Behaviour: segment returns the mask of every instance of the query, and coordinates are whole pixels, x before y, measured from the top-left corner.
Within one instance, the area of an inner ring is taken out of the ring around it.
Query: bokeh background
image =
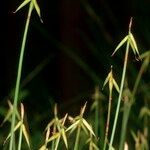
[[[48,0],[38,0],[39,6],[40,6],[43,23],[41,23],[35,11],[34,11],[30,25],[27,42],[23,67],[22,80],[21,99],[25,106],[29,123],[34,130],[38,134],[36,129],[42,130],[52,114],[53,104],[57,103],[62,114],[66,113],[66,111],[72,115],[79,112],[80,108],[87,100],[89,104],[92,103],[92,95],[97,84],[101,89],[106,76],[110,69],[110,65],[113,65],[117,81],[120,82],[121,72],[123,60],[123,51],[119,53],[114,57],[110,57],[114,49],[119,42],[128,32],[128,26],[130,18],[133,17],[133,22],[132,31],[139,47],[140,53],[149,50],[150,44],[150,0],[127,0],[123,1],[113,0],[56,0],[52,1]],[[0,5],[1,26],[0,31],[1,38],[0,43],[0,92],[1,122],[3,118],[8,99],[13,100],[12,91],[16,81],[17,67],[21,43],[25,23],[27,14],[28,6],[24,7],[22,10],[15,14],[13,12],[22,1],[16,0],[12,0],[10,1],[2,1]],[[131,62],[128,72],[129,87],[132,87],[138,70],[142,62],[136,62],[132,53],[130,58]],[[150,71],[148,69],[148,73],[143,78],[143,82],[146,83],[149,91],[149,75]],[[108,97],[107,89],[102,92]],[[137,106],[137,107],[143,104],[142,99]]]

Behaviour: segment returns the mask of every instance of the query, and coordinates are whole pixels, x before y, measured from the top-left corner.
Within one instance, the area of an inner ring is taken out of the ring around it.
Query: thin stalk
[[[106,126],[105,135],[104,143],[103,150],[106,150],[106,145],[108,141],[108,134],[109,130],[110,118],[111,107],[112,99],[112,90],[110,90],[109,99],[108,111],[107,118]]]
[[[15,92],[14,98],[13,109],[11,124],[11,134],[10,141],[9,150],[12,150],[13,148],[14,143],[15,145],[14,140],[14,130],[16,118],[16,113],[17,105],[19,94],[20,84],[22,69],[23,60],[24,56],[24,52],[26,43],[27,35],[28,32],[30,19],[33,7],[33,3],[31,2],[30,4],[27,18],[25,28],[22,42],[20,55],[19,60],[18,70],[16,83]]]
[[[51,149],[54,150],[56,141],[54,140],[53,139]],[[56,125],[54,125],[53,132],[54,133],[56,133]],[[56,116],[55,115],[55,117],[56,117]]]
[[[98,120],[99,116],[99,104],[98,99],[96,99],[97,105],[95,109],[95,133],[98,137],[98,128],[99,120],[98,122],[99,118]]]
[[[19,139],[18,150],[21,150],[22,138],[22,132],[23,134],[22,128],[22,124],[20,128]]]
[[[59,143],[60,139],[60,136],[59,136],[56,141],[55,148],[54,150],[57,150],[58,148]]]
[[[53,150],[57,150],[58,148],[59,143],[60,139],[60,135],[55,142],[55,149]],[[59,131],[60,133],[61,131],[60,126],[58,124],[57,127]],[[57,118],[56,117],[56,119],[57,119]]]
[[[145,64],[144,61],[141,67],[137,77],[133,88],[132,95],[131,99],[129,103],[125,104],[126,105],[124,110],[125,110],[123,114],[123,118],[121,131],[121,135],[119,147],[119,150],[123,150],[124,146],[125,139],[126,135],[127,125],[129,117],[130,111],[135,99],[135,95],[140,81],[143,73],[144,73],[145,68]]]
[[[100,113],[99,111],[101,118],[100,116],[99,125],[100,132],[99,137],[101,137],[102,140],[100,140],[100,149],[104,148],[103,147],[103,142],[101,141],[104,141],[104,133],[105,135],[104,130],[105,130],[104,127],[104,121],[103,108],[102,110],[103,107],[101,101],[100,102],[100,107],[99,105],[100,111],[99,109]]]
[[[78,150],[79,142],[80,135],[81,129],[81,125],[79,125],[78,128],[77,132],[76,137],[75,143],[74,150]]]
[[[53,139],[51,149],[54,150],[55,142]]]
[[[111,137],[110,141],[109,150],[113,149],[112,148],[112,144],[113,142],[116,129],[117,122],[118,118],[119,112],[121,101],[122,95],[124,84],[126,72],[128,59],[129,49],[129,41],[127,41],[126,50],[124,61],[123,71],[122,76],[120,88],[120,90],[119,94],[117,107],[114,121],[113,126]]]
[[[121,134],[119,148],[119,150],[123,150],[124,149],[124,145],[126,134],[127,124],[130,112],[131,108],[131,103],[125,103],[127,104],[123,104],[125,105],[124,108],[123,118],[122,121]]]

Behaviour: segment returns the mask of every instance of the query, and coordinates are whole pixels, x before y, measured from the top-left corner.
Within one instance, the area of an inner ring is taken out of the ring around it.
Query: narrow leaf
[[[111,56],[113,56],[120,47],[127,41],[128,37],[128,34],[118,45]]]
[[[48,128],[46,134],[46,140],[47,142],[50,135],[50,128]]]
[[[131,133],[135,142],[137,141],[137,137],[135,133],[131,130]]]
[[[26,129],[24,123],[22,126],[23,133],[28,146],[30,148],[29,136]]]
[[[67,128],[66,132],[75,127],[77,127],[77,126],[80,121],[79,119],[78,121],[77,121],[74,123],[68,128]]]
[[[61,132],[66,148],[68,149],[67,136],[66,138],[65,130],[63,128]]]
[[[46,145],[44,145],[38,150],[48,150],[46,147]]]
[[[22,103],[21,104],[21,117],[22,121],[24,117],[24,107]]]
[[[92,111],[96,108],[97,104],[97,101],[94,101],[91,107],[91,111]]]
[[[14,132],[22,125],[22,121],[19,121],[15,127],[13,131]],[[4,145],[9,138],[10,138],[11,134],[10,132],[4,142]]]
[[[80,116],[84,116],[82,115],[84,114],[87,102],[86,102],[83,107],[82,109],[81,107],[81,111]]]
[[[14,13],[16,13],[18,11],[31,1],[32,0],[24,0],[24,2],[18,7]]]
[[[112,73],[109,80],[109,91],[112,92],[113,86],[113,78]]]
[[[119,93],[119,87],[115,80],[113,78],[113,84],[118,93]]]
[[[77,127],[78,126],[74,126],[69,132],[69,134],[73,134],[72,133]],[[67,131],[66,130],[66,132],[67,132]]]
[[[86,127],[82,122],[81,126],[84,131],[86,134],[87,135],[89,135],[88,129]]]
[[[138,55],[139,57],[139,53],[136,42],[132,33],[129,33],[130,39],[131,39],[131,43],[132,43],[135,50],[135,51]]]
[[[0,126],[4,126],[3,125],[7,120],[9,120],[9,119],[12,114],[12,110],[11,107],[8,111],[6,116]]]
[[[43,22],[41,18],[41,14],[39,6],[36,0],[32,0],[33,3],[39,17],[41,21],[42,22]]]
[[[95,136],[95,135],[91,127],[85,119],[83,117],[83,123],[90,132],[91,133]]]
[[[55,134],[51,136],[48,140],[48,142],[52,141],[58,138],[59,136],[60,138],[60,133],[55,133]]]
[[[93,146],[94,150],[99,150],[99,149],[94,142],[93,144],[92,142],[92,148]]]
[[[45,130],[49,130],[47,129],[49,128],[54,124],[55,120],[56,119],[54,119],[50,121],[47,126]]]
[[[104,87],[108,82],[110,78],[110,72],[104,82],[102,90]]]

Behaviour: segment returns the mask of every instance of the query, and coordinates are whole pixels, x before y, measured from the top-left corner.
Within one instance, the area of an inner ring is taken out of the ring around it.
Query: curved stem
[[[27,35],[28,32],[30,19],[33,8],[33,3],[31,2],[30,4],[27,18],[25,28],[22,42],[20,55],[19,60],[18,70],[16,83],[15,92],[14,98],[13,109],[12,115],[11,126],[11,134],[10,141],[9,150],[12,150],[13,149],[14,139],[14,130],[16,118],[16,113],[17,105],[19,94],[20,84],[22,69],[23,60],[24,56],[24,52],[26,43]]]

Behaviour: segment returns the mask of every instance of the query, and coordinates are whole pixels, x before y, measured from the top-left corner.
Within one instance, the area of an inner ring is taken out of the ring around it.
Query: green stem
[[[99,120],[98,122],[99,118],[98,120],[99,114],[99,102],[98,101],[100,100],[96,99],[97,105],[95,109],[95,133],[98,137],[98,126]]]
[[[56,141],[55,145],[55,149],[53,150],[57,150],[58,148],[59,143],[60,139],[60,136],[59,136]]]
[[[110,118],[111,107],[112,99],[112,90],[110,90],[109,99],[108,111],[107,118],[106,127],[105,132],[105,136],[103,150],[107,149],[106,148],[106,146],[108,139],[108,134],[109,130]]]
[[[122,122],[121,133],[120,141],[119,150],[123,150],[124,149],[124,145],[126,134],[127,124],[130,112],[131,108],[131,103],[127,103],[125,104],[124,105],[124,110]]]
[[[21,150],[22,138],[22,124],[20,128],[19,139],[18,150]]]
[[[81,125],[79,124],[77,131],[75,144],[74,149],[74,150],[78,150],[79,143],[80,133],[81,129]]]
[[[134,87],[132,92],[132,96],[130,102],[126,104],[125,103],[124,110],[122,124],[121,132],[121,136],[120,141],[119,150],[123,150],[124,146],[125,139],[126,135],[127,125],[129,117],[130,111],[135,99],[135,95],[140,81],[141,79],[142,73],[143,75],[145,68],[146,70],[145,65],[145,64],[144,61],[141,67],[135,82]]]
[[[11,134],[10,141],[9,150],[12,150],[13,149],[14,141],[14,130],[16,118],[16,113],[18,98],[19,94],[20,84],[22,69],[23,60],[25,47],[26,44],[27,34],[29,28],[29,24],[31,15],[33,8],[33,3],[31,2],[30,4],[27,18],[25,28],[22,42],[20,55],[19,60],[18,70],[16,83],[15,92],[14,98],[13,109],[11,124]]]
[[[122,76],[120,88],[120,90],[119,94],[117,107],[114,121],[113,126],[111,137],[110,141],[109,150],[113,149],[112,148],[112,144],[113,142],[116,129],[117,122],[118,118],[119,112],[121,101],[122,95],[124,84],[126,72],[127,64],[128,60],[129,46],[129,41],[127,41],[126,51],[124,61],[123,71]]]

